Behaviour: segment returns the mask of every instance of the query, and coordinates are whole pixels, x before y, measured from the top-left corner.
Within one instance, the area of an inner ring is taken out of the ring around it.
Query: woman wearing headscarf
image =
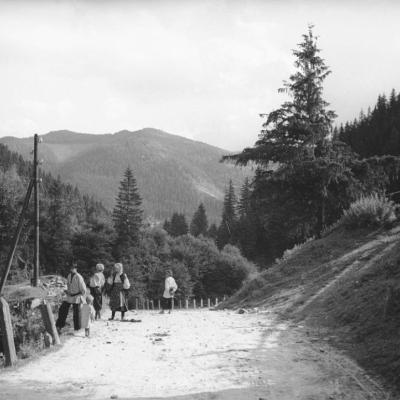
[[[125,313],[128,309],[127,304],[127,299],[126,292],[130,287],[130,283],[127,276],[123,271],[123,265],[120,263],[116,263],[114,266],[114,270],[113,274],[109,277],[107,281],[108,287],[108,291],[110,299],[109,305],[112,313],[110,320],[113,320],[117,311],[121,311],[121,320],[123,320]]]
[[[103,273],[104,269],[104,265],[100,263],[96,265],[96,271],[90,278],[89,285],[91,294],[93,298],[93,306],[95,310],[95,319],[101,319],[102,300],[102,296],[103,288],[105,284],[105,278]]]

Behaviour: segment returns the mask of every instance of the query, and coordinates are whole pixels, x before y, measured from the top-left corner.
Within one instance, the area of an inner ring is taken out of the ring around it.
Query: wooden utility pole
[[[28,187],[24,202],[16,230],[14,234],[13,242],[8,255],[6,268],[3,274],[0,284],[0,295],[1,297],[12,263],[13,259],[18,243],[23,226],[24,221],[24,217],[29,204],[29,201],[31,196],[33,185],[33,180],[31,180]]]
[[[33,173],[34,189],[34,208],[35,212],[34,225],[34,264],[33,279],[32,283],[35,288],[39,285],[39,216],[40,218],[39,211],[39,170],[38,149],[39,137],[36,133],[34,136],[34,169]]]

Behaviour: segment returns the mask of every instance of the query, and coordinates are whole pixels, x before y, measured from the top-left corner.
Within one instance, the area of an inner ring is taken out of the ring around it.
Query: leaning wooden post
[[[200,307],[203,308],[203,298],[201,298],[200,301]]]
[[[209,297],[207,300],[207,304],[208,308],[211,308],[211,301]]]
[[[2,340],[3,350],[5,358],[5,366],[12,366],[16,364],[17,360],[13,331],[9,306],[5,299],[2,296],[0,299],[0,328]]]
[[[215,301],[215,306],[218,306],[218,298],[216,298]]]
[[[52,337],[54,346],[55,345],[61,345],[60,341],[59,336],[57,331],[51,306],[49,303],[45,303],[40,305],[40,310],[42,318],[46,330]]]
[[[159,298],[158,300],[158,310],[162,309],[161,308],[161,302]]]
[[[185,308],[188,309],[189,307],[189,301],[187,298],[185,301]]]

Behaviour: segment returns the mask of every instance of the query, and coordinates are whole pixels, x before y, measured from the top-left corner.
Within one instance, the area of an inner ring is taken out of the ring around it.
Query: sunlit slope
[[[339,228],[321,239],[310,241],[291,253],[288,257],[250,282],[224,305],[225,307],[262,306],[270,307],[284,317],[293,319],[309,329],[310,334],[317,335],[338,347],[344,349],[365,368],[381,377],[389,384],[400,389],[400,321],[398,317],[400,310],[400,226],[390,230],[372,231],[365,230],[351,231]]]

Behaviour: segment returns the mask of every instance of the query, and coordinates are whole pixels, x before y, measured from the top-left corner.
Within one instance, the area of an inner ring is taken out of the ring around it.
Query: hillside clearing
[[[99,399],[120,398],[128,399],[147,398],[216,399],[277,399],[282,400],[305,399],[371,399],[383,393],[368,380],[361,370],[325,345],[318,344],[301,328],[278,323],[267,313],[238,315],[232,312],[201,311],[178,311],[170,315],[160,315],[153,313],[140,313],[141,323],[99,321],[94,324],[92,338],[71,337],[59,351],[51,353],[16,369],[2,372],[0,376],[1,392],[0,398],[24,400],[82,398]]]

